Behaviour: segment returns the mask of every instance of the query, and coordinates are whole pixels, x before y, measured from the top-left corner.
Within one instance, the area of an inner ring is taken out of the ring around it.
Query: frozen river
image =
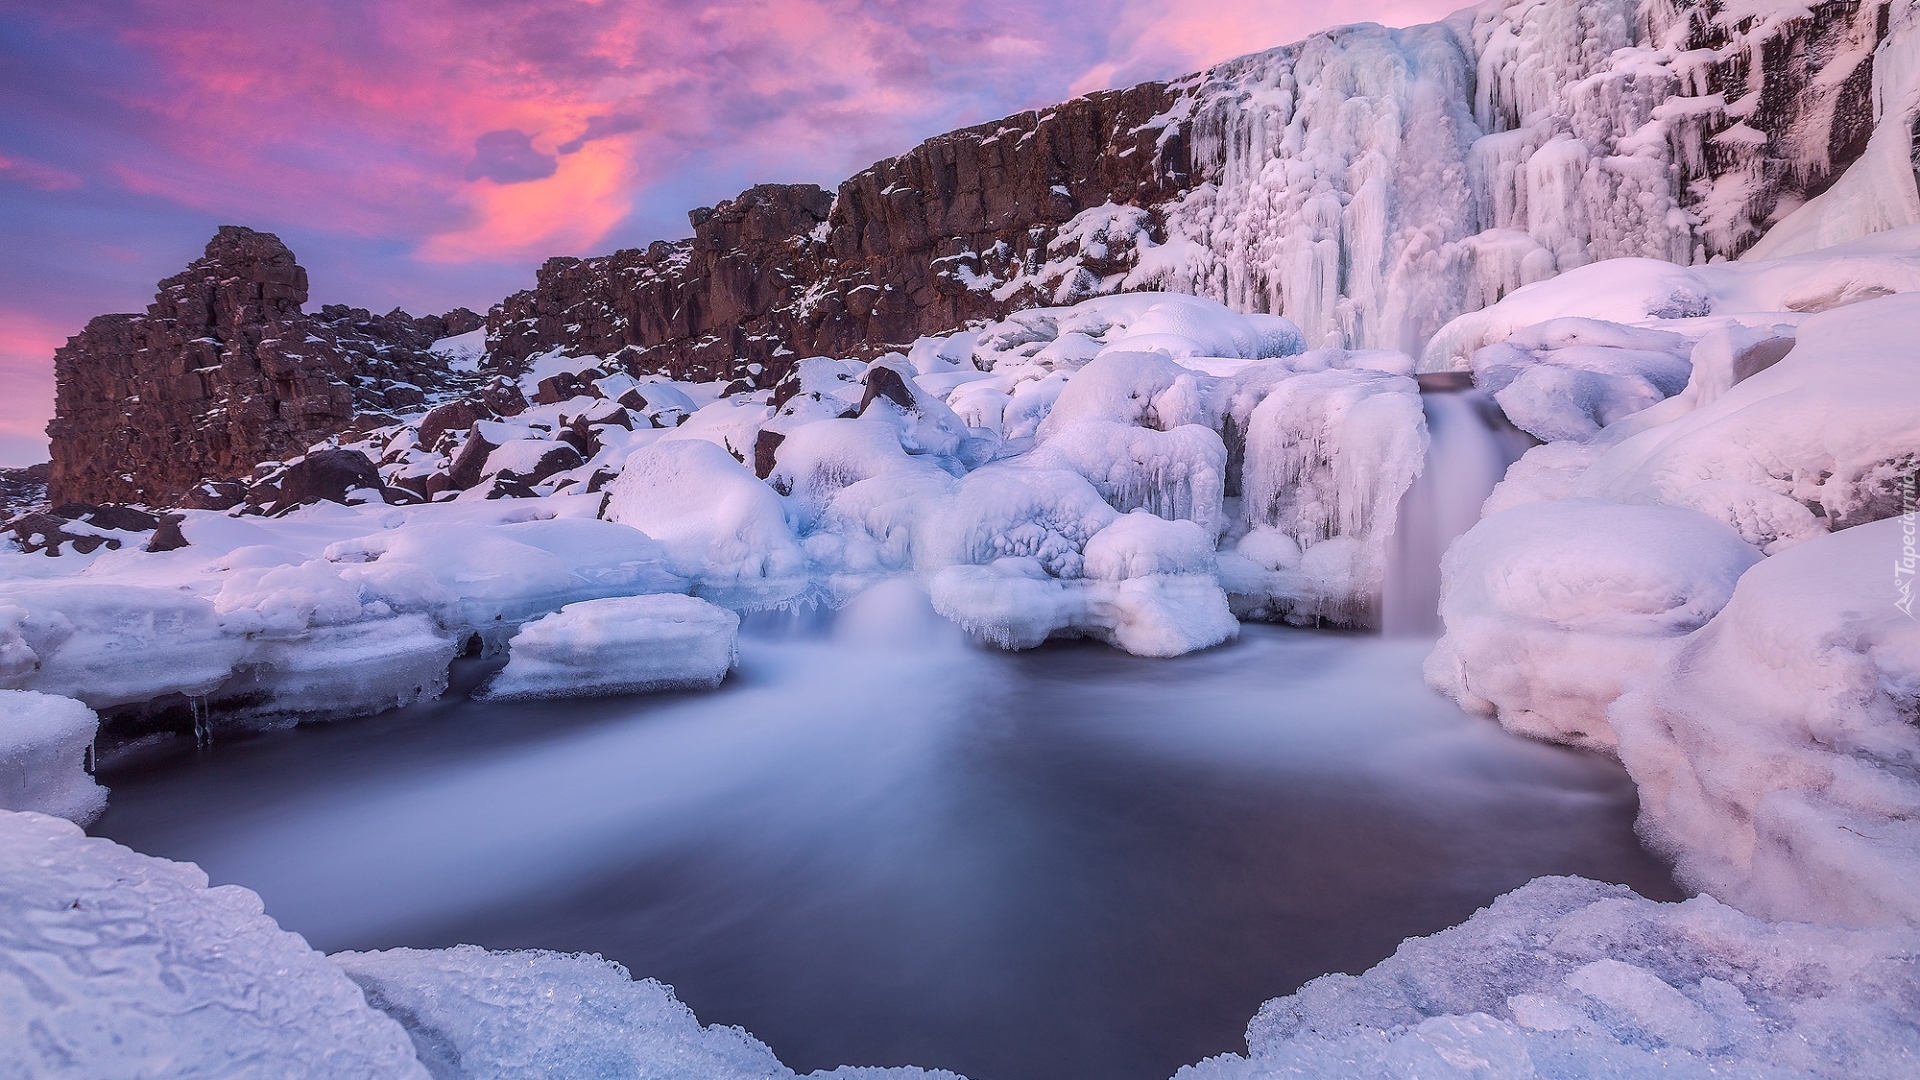
[[[533,704],[467,701],[477,668],[463,668],[446,700],[384,715],[192,748],[187,738],[106,758],[111,808],[94,830],[150,854],[198,862],[215,881],[255,888],[281,923],[325,950],[462,944],[597,952],[672,985],[704,1022],[745,1026],[800,1071],[846,1063],[939,1065],[981,1080],[1165,1079],[1181,1064],[1244,1047],[1243,1028],[1262,1002],[1325,972],[1364,970],[1406,937],[1455,925],[1493,897],[1541,874],[1576,874],[1626,883],[1657,899],[1677,896],[1664,868],[1635,843],[1633,787],[1614,763],[1509,736],[1425,689],[1418,670],[1429,643],[1249,626],[1239,643],[1173,661],[1140,660],[1097,645],[1065,644],[1013,655],[973,648],[902,590],[879,590],[827,625],[765,627],[743,634],[740,671],[717,693]]]

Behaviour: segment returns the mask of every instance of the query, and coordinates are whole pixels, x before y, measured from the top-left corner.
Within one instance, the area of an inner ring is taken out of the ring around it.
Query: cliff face
[[[1190,292],[1298,321],[1312,343],[1418,350],[1441,324],[1527,283],[1597,259],[1634,254],[1686,262],[1740,254],[1780,217],[1822,190],[1860,153],[1871,130],[1874,48],[1887,36],[1887,0],[1831,0],[1806,6],[1731,5],[1715,0],[1520,0],[1416,28],[1346,27],[1166,84],[1151,83],[940,136],[844,181],[832,196],[815,187],[758,187],[715,209],[693,212],[694,239],[543,266],[536,289],[510,297],[488,315],[491,362],[510,372],[545,350],[614,357],[635,370],[768,384],[800,355],[867,356],[1019,308],[1141,287]]]
[[[766,184],[691,216],[694,237],[590,259],[551,258],[533,289],[508,297],[487,314],[484,375],[523,373],[532,357],[551,351],[605,357],[604,369],[773,386],[804,356],[866,357],[1021,309],[1136,288],[1188,292],[1295,320],[1311,345],[1400,348],[1444,369],[1437,329],[1519,287],[1599,259],[1638,255],[1684,263],[1737,256],[1859,159],[1877,125],[1912,128],[1920,119],[1876,106],[1876,85],[1915,65],[1914,0],[1825,0],[1807,6],[1715,0],[1524,0],[1483,5],[1426,27],[1346,27],[1172,81],[1100,93],[937,137],[826,189]],[[52,490],[54,500],[178,502],[206,480],[232,478],[344,428],[355,414],[415,411],[461,380],[425,351],[433,338],[474,328],[472,313],[423,318],[334,307],[303,315],[306,276],[275,237],[224,227],[201,261],[165,283],[146,315],[102,316],[59,351]]]
[[[765,385],[794,358],[809,355],[863,356],[932,333],[1051,299],[1037,288],[980,289],[983,280],[1005,281],[1054,257],[1047,251],[1078,213],[1105,204],[1154,204],[1186,187],[1189,167],[1179,125],[1165,117],[1174,100],[1165,84],[1149,83],[942,135],[845,180],[834,194],[810,185],[761,185],[720,206],[691,212],[695,237],[586,260],[553,258],[539,270],[537,288],[509,297],[488,314],[490,362],[508,371],[552,347],[618,358],[631,368],[696,379],[745,377]]]
[[[427,390],[448,378],[444,365],[427,356],[426,345],[448,333],[447,320],[328,307],[315,317],[302,313],[309,287],[306,272],[277,236],[223,225],[197,262],[163,282],[146,313],[99,316],[55,353],[56,417],[48,427],[53,449],[49,493],[52,502],[190,504],[203,483],[246,476],[256,464],[292,453],[345,427],[357,413],[423,405]],[[466,312],[469,330],[479,318]]]

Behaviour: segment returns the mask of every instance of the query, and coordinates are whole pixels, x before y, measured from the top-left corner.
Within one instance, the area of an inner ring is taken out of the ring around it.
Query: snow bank
[[[1641,833],[1674,861],[1681,880],[1762,917],[1920,926],[1920,733],[1920,625],[1912,614],[1915,524],[1909,517],[1875,522],[1820,537],[1762,562],[1745,575],[1723,611],[1613,706],[1609,717],[1620,738],[1620,756],[1641,788]]]
[[[97,730],[97,716],[82,703],[74,699],[27,691],[0,690],[0,810],[31,810],[88,824],[104,810],[108,793],[86,772],[86,760]]]
[[[652,979],[633,981],[624,967],[596,956],[538,951],[490,952],[471,945],[432,951],[406,949],[334,955],[331,959],[365,990],[368,1000],[401,1020],[425,1064],[437,1075],[457,1075],[475,1080],[529,1076],[630,1078],[634,1080],[792,1080],[795,1076],[765,1045],[738,1027],[703,1026],[670,988]],[[952,1073],[911,1068],[843,1068],[809,1075],[857,1080],[960,1080]]]
[[[1696,511],[1678,507],[1621,505],[1591,500],[1568,500],[1525,505],[1489,516],[1455,542],[1444,557],[1441,614],[1447,631],[1426,664],[1427,681],[1470,711],[1499,717],[1504,726],[1522,734],[1607,751],[1615,744],[1605,713],[1629,678],[1663,661],[1680,647],[1682,636],[1707,623],[1732,597],[1738,578],[1761,557],[1735,533]]]
[[[509,663],[487,683],[478,696],[500,699],[578,697],[717,687],[736,662],[737,614],[695,597],[668,594],[595,600],[570,605],[524,626],[509,642]]]
[[[179,1076],[367,1077],[424,1080],[428,1076],[401,1026],[371,1007],[345,973],[263,914],[258,896],[234,885],[212,888],[196,866],[142,856],[108,841],[88,838],[74,824],[37,814],[0,811],[0,1071],[10,1075],[89,1080],[106,1077]]]
[[[1264,1006],[1248,1028],[1249,1056],[1225,1055],[1180,1070],[1177,1080],[1249,1080],[1285,1077],[1399,1078],[1403,1077],[1522,1080],[1538,1077],[1822,1077],[1834,1080],[1893,1080],[1911,1076],[1920,1064],[1920,1026],[1914,1023],[1915,964],[1920,961],[1920,935],[1912,930],[1854,930],[1806,924],[1761,922],[1703,896],[1674,905],[1648,901],[1619,886],[1571,878],[1542,878],[1502,897],[1457,928],[1403,942],[1394,956],[1359,976],[1330,974]]]
[[[1574,317],[1679,333],[1693,339],[1729,323],[1795,323],[1806,315],[1880,297],[1920,290],[1920,226],[1890,230],[1829,248],[1779,258],[1690,266],[1647,258],[1620,258],[1592,263],[1510,293],[1496,303],[1452,320],[1429,339],[1419,360],[1421,371],[1467,370],[1477,349],[1507,341],[1526,329],[1557,319]]]

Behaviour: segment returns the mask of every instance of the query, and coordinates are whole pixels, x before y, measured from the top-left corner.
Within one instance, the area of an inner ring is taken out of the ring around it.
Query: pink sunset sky
[[[313,306],[333,302],[427,313],[464,305],[481,311],[510,291],[532,285],[534,266],[550,255],[586,255],[689,234],[685,210],[724,199],[755,182],[814,182],[826,185],[936,133],[1095,90],[1178,74],[1346,22],[1406,25],[1444,16],[1455,0],[1360,0],[1336,5],[1295,0],[1000,0],[953,4],[907,0],[758,0],[715,4],[662,0],[202,0],[0,0],[0,381],[0,465],[42,461],[53,396],[51,352],[95,314],[144,309],[157,281],[194,259],[219,223],[243,224],[281,234],[310,271]]]

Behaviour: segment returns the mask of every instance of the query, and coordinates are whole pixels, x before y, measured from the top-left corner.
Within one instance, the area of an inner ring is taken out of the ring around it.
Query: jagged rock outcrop
[[[489,313],[490,362],[509,372],[546,350],[615,357],[631,370],[769,385],[802,355],[866,356],[1016,309],[1125,289],[1169,288],[1295,319],[1313,343],[1415,350],[1446,321],[1521,285],[1600,258],[1639,254],[1685,262],[1740,254],[1773,222],[1826,187],[1861,151],[1872,128],[1873,49],[1888,35],[1888,0],[1846,0],[1756,7],[1711,0],[1523,0],[1468,10],[1439,23],[1414,28],[1346,27],[1164,84],[1150,83],[943,135],[842,182],[834,196],[811,186],[762,186],[693,217],[695,238],[597,258],[549,260],[533,290],[511,296]]]
[[[1034,289],[994,290],[974,287],[992,276],[1005,281],[1046,260],[1061,227],[1090,206],[1159,202],[1187,185],[1187,157],[1178,126],[1166,117],[1174,101],[1165,83],[1148,83],[937,136],[899,157],[881,162],[842,183],[835,194],[811,185],[760,185],[717,207],[690,213],[695,237],[591,259],[551,259],[540,268],[536,288],[510,297],[488,313],[490,363],[510,372],[549,348],[614,357],[630,369],[703,380],[741,378],[765,386],[803,355],[868,356],[895,344],[1049,299]]]
[[[262,463],[288,455],[345,428],[358,412],[414,410],[458,380],[426,348],[456,326],[474,329],[479,317],[468,311],[419,319],[398,311],[378,318],[361,309],[328,306],[315,316],[303,313],[309,280],[292,253],[275,235],[223,225],[198,261],[162,283],[146,313],[99,316],[55,353],[56,414],[48,429],[53,449],[48,491],[53,502],[176,504],[207,498],[231,503],[224,489]]]

